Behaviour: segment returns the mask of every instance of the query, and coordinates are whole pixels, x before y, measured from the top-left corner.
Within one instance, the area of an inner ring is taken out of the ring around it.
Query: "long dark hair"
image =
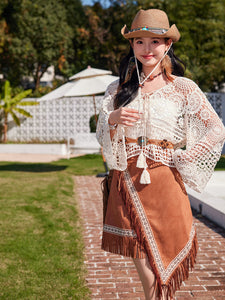
[[[119,69],[120,76],[119,85],[118,91],[114,100],[114,109],[116,109],[122,106],[124,106],[131,102],[136,96],[137,94],[139,84],[138,77],[136,70],[136,67],[135,69],[132,73],[130,78],[131,79],[126,82],[125,81],[128,66],[130,62],[134,56],[134,52],[131,46],[129,52],[121,61]],[[171,62],[172,68],[172,74],[176,76],[184,76],[185,66],[186,68],[185,63],[180,60],[174,53],[173,47],[171,46],[170,50],[169,50],[167,55],[169,56]],[[137,59],[139,71],[141,74],[142,66],[142,65]]]

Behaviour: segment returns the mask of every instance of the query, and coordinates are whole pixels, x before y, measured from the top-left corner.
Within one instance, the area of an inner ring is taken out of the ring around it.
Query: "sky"
[[[100,1],[96,0],[81,0],[82,4],[85,5],[93,5],[93,3],[98,2],[100,2],[101,3],[103,7],[105,7],[109,6],[109,1],[107,0],[98,0]]]

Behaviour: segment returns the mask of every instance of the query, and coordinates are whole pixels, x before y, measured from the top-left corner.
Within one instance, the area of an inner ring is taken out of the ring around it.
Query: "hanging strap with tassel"
[[[145,101],[143,98],[144,102],[144,108],[143,112],[144,118],[143,122],[144,130],[144,136],[140,137],[144,140],[141,141],[141,150],[137,160],[136,168],[142,168],[144,169],[141,175],[140,179],[140,183],[143,184],[149,184],[151,183],[150,174],[148,170],[147,171],[148,166],[146,160],[146,155],[145,155],[143,150],[146,145],[146,118],[145,116],[146,112],[145,105]],[[163,56],[156,65],[150,73],[145,77],[143,81],[141,81],[136,56],[134,55],[136,67],[139,83],[138,93],[139,109],[139,114],[140,112],[140,102],[142,97],[141,96],[141,88],[143,87],[146,80],[149,79],[152,74],[157,68],[161,62],[167,54],[170,49],[172,45],[172,43],[171,43],[168,49],[164,54]]]

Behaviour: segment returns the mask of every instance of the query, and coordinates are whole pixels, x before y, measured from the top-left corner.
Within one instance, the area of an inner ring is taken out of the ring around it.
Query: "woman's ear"
[[[166,41],[167,47],[166,51],[169,49],[172,43],[172,39],[171,38]]]

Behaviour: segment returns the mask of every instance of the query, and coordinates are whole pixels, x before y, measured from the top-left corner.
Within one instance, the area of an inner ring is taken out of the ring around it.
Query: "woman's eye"
[[[158,44],[160,42],[158,40],[154,40],[153,42],[154,44]]]
[[[137,44],[142,44],[144,42],[140,41],[136,41]]]

